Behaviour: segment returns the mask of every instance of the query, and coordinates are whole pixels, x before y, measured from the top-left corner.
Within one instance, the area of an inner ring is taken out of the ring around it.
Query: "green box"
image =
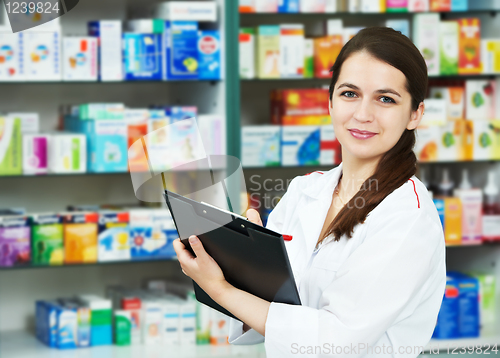
[[[41,214],[39,215],[34,215],[30,217],[30,224],[32,227],[32,259],[34,265],[62,265],[64,262],[64,244],[63,227],[60,216],[56,214]]]
[[[115,334],[115,344],[121,346],[131,345],[131,312],[124,310],[116,310],[115,313],[115,324],[114,328]]]
[[[14,118],[9,116],[5,117],[0,117],[0,175],[22,175],[22,145],[21,124],[21,120],[18,118]]]

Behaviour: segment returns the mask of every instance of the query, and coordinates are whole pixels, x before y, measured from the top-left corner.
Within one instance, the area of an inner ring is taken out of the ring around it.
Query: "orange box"
[[[480,19],[476,18],[465,18],[457,20],[459,24],[459,57],[458,70],[459,74],[475,74],[481,72],[481,40]]]
[[[281,117],[281,125],[327,125],[332,123],[330,115],[303,115],[301,116],[285,116]]]
[[[447,245],[462,245],[462,205],[461,200],[457,197],[445,197],[444,200],[444,231],[445,241]]]
[[[128,156],[129,172],[136,172],[149,171],[149,166],[145,156],[143,146],[138,144],[134,145],[133,144],[140,139],[148,134],[148,123],[132,124],[128,124]]]
[[[98,213],[72,213],[70,214],[63,214],[63,224],[65,257],[64,262],[68,264],[91,263],[97,262],[98,250],[98,227],[97,225],[99,217]]]
[[[292,89],[288,90],[273,90],[271,93],[271,122],[274,124],[282,124],[282,117],[287,116],[329,116],[328,105],[329,91],[326,89]]]
[[[451,0],[431,0],[430,3],[430,11],[439,12],[447,12],[451,11]]]
[[[333,35],[314,39],[314,65],[315,77],[320,78],[331,78],[330,70],[333,65],[343,46],[343,39],[342,35]]]

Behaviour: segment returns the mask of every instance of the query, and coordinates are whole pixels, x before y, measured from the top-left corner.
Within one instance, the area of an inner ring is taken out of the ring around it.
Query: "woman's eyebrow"
[[[385,89],[380,89],[375,91],[376,94],[391,93],[400,97],[402,96],[396,91],[392,89],[388,88],[383,88]],[[360,90],[360,88],[353,84],[349,83],[342,83],[336,88],[338,89],[342,87],[347,87],[356,90]]]

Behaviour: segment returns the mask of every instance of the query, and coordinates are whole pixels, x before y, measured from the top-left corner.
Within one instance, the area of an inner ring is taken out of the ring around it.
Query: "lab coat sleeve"
[[[339,356],[359,357],[368,352],[352,351],[351,347],[363,344],[372,347],[382,337],[389,327],[409,316],[422,300],[432,299],[434,309],[422,321],[422,325],[415,330],[415,335],[407,339],[412,343],[426,345],[432,334],[444,291],[445,279],[445,265],[444,260],[445,250],[442,230],[423,209],[417,216],[414,211],[410,213],[386,212],[385,216],[369,223],[367,238],[343,263],[336,272],[331,272],[336,278],[324,288],[318,305],[319,309],[271,302],[265,329],[265,343],[267,357],[282,357],[297,354],[302,347],[323,347],[324,351],[314,352],[305,356],[318,358],[334,345],[342,347],[343,353],[334,355]]]
[[[266,228],[280,233],[286,216],[287,205],[293,205],[291,198],[294,197],[294,190],[296,190],[296,183],[297,179],[296,178],[291,181],[288,189],[276,206],[269,215]],[[253,329],[248,330],[247,332],[243,333],[243,323],[230,317],[229,328],[229,335],[228,339],[229,343],[237,345],[250,345],[264,342],[264,337]]]

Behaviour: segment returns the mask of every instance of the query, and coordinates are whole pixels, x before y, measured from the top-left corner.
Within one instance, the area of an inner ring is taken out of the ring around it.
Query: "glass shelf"
[[[221,80],[200,80],[197,79],[193,80],[169,80],[165,81],[159,80],[149,80],[127,81],[111,81],[107,82],[99,81],[0,81],[0,85],[46,85],[63,84],[86,85],[90,85],[103,84],[107,85],[118,84],[135,84],[144,83],[150,84],[154,83],[159,84],[166,84],[195,83],[205,83],[216,84],[223,81]]]

